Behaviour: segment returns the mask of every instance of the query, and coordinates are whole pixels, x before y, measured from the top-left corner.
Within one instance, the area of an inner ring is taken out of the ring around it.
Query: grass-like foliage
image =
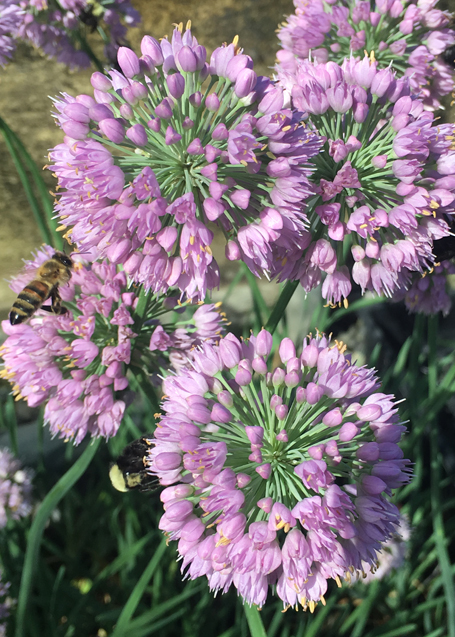
[[[160,494],[120,493],[113,490],[108,477],[109,464],[129,441],[154,428],[154,417],[142,401],[128,415],[118,435],[108,443],[93,443],[74,449],[60,445],[60,461],[55,466],[42,455],[35,483],[39,504],[30,527],[27,522],[11,523],[0,533],[0,545],[5,576],[11,583],[11,596],[19,599],[15,620],[11,620],[11,634],[36,636],[112,635],[116,637],[212,635],[222,637],[237,635],[311,637],[337,634],[355,637],[392,637],[396,635],[454,635],[455,613],[453,550],[455,530],[455,501],[452,488],[453,422],[449,404],[455,389],[455,365],[452,340],[439,337],[449,331],[441,321],[416,317],[411,332],[399,348],[393,362],[384,373],[384,389],[405,398],[403,417],[409,420],[404,452],[415,461],[413,481],[394,496],[412,529],[404,563],[381,580],[329,589],[326,606],[318,605],[314,614],[283,610],[280,602],[267,603],[259,615],[256,609],[245,609],[233,592],[214,598],[203,581],[182,582],[174,546],[167,549],[158,525],[161,512]],[[8,430],[14,443],[17,427],[11,401],[3,394],[2,427]],[[380,368],[389,357],[394,345],[385,341],[373,348],[371,359]]]

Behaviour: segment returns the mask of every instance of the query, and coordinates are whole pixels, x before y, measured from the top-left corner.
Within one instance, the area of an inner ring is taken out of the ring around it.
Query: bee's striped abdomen
[[[23,289],[16,300],[12,308],[9,316],[10,322],[13,325],[21,323],[31,317],[35,311],[39,308],[48,297],[50,290],[50,286],[40,281],[34,280]]]

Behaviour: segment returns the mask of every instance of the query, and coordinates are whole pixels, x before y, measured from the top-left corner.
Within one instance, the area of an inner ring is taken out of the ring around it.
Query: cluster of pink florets
[[[211,305],[200,307],[195,313],[190,325],[188,321],[181,326],[163,326],[159,319],[151,318],[139,335],[134,330],[134,312],[139,298],[127,284],[126,275],[112,264],[96,262],[88,266],[77,261],[69,285],[60,287],[61,297],[68,310],[64,315],[33,316],[29,322],[13,326],[6,320],[1,325],[8,336],[0,351],[5,364],[1,374],[13,384],[13,393],[25,399],[31,408],[45,403],[45,420],[49,425],[52,434],[79,443],[86,435],[110,437],[115,435],[122,420],[126,405],[124,394],[129,384],[127,374],[134,344],[144,357],[144,349],[149,358],[150,374],[160,372],[160,364],[174,363],[177,369],[190,365],[192,350],[204,341],[215,342],[223,330],[224,317]],[[45,246],[33,261],[27,263],[23,274],[13,281],[12,287],[18,294],[33,278],[39,265],[53,255],[53,249]],[[157,316],[177,306],[177,298],[157,302]],[[168,358],[163,360],[164,351]]]
[[[137,26],[140,21],[140,15],[132,6],[128,0],[120,0],[92,2],[85,0],[48,0],[2,0],[0,8],[0,65],[12,56],[17,41],[21,40],[33,45],[47,56],[73,69],[89,68],[91,61],[89,54],[81,48],[78,36],[85,31],[96,31],[98,24],[103,26],[102,32],[105,43],[104,52],[108,62],[114,63],[119,46],[126,41],[127,26]]]
[[[454,212],[455,186],[455,154],[452,143],[454,128],[452,124],[435,125],[433,113],[424,110],[422,101],[412,93],[408,78],[398,78],[391,69],[379,69],[376,61],[366,56],[361,61],[350,57],[340,66],[334,62],[314,63],[307,60],[299,61],[295,73],[279,71],[278,80],[290,93],[294,106],[308,114],[308,120],[326,140],[323,150],[324,161],[313,158],[316,168],[311,177],[317,195],[307,213],[315,236],[301,257],[292,259],[295,266],[290,278],[299,279],[307,292],[319,284],[323,276],[322,295],[330,303],[338,303],[348,296],[352,286],[351,279],[363,289],[390,296],[409,286],[412,272],[422,274],[434,264],[433,242],[450,234],[449,222]],[[351,273],[343,252],[336,246],[344,242],[349,244],[353,262]]]
[[[50,158],[61,189],[56,207],[72,241],[95,258],[106,257],[114,263],[122,263],[130,279],[157,293],[176,286],[189,298],[203,299],[207,291],[219,286],[219,268],[210,248],[214,235],[209,226],[215,223],[226,237],[226,254],[230,260],[242,259],[255,274],[269,273],[285,258],[288,245],[303,250],[309,241],[303,202],[310,193],[308,160],[320,150],[321,140],[315,133],[300,125],[300,116],[293,109],[285,108],[283,90],[254,72],[252,59],[239,51],[234,43],[217,48],[206,62],[206,51],[188,29],[175,28],[171,41],[143,37],[140,58],[126,46],[119,49],[118,61],[121,72],[93,73],[94,96],[64,96],[55,102],[58,122],[66,134],[65,141],[51,151]],[[204,93],[203,82],[209,82],[212,89]]]
[[[178,550],[183,559],[182,568],[191,579],[206,575],[211,589],[225,592],[232,584],[249,604],[264,605],[271,585],[286,606],[299,604],[312,609],[327,591],[327,580],[347,577],[351,568],[363,570],[362,561],[372,566],[382,542],[389,538],[399,520],[398,510],[384,496],[408,480],[409,466],[397,444],[403,432],[392,397],[377,392],[378,384],[372,370],[357,367],[324,336],[305,339],[300,357],[290,339],[283,339],[279,351],[283,365],[269,372],[266,362],[272,347],[272,335],[264,330],[244,343],[229,334],[216,346],[206,345],[194,355],[194,371],[165,378],[164,414],[155,432],[154,444],[149,457],[149,468],[166,488],[161,495],[165,511],[159,526],[172,539],[178,540]]]
[[[433,111],[441,108],[440,98],[453,92],[455,87],[453,69],[444,61],[443,54],[455,44],[455,31],[449,28],[451,17],[450,13],[434,8],[439,0],[381,0],[374,2],[362,0],[293,0],[296,10],[281,27],[278,34],[283,49],[278,51],[277,56],[281,67],[292,72],[296,70],[298,60],[311,58],[324,63],[331,60],[341,63],[344,58],[353,55],[362,55],[364,50],[373,51],[384,69],[391,63],[399,74],[409,77],[412,90],[420,95],[426,108]]]

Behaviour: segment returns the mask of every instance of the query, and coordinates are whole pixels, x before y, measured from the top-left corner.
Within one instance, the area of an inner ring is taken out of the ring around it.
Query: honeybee
[[[36,311],[41,308],[46,311],[56,314],[65,314],[68,310],[61,305],[61,298],[58,291],[59,285],[63,285],[69,281],[71,277],[73,265],[72,259],[62,252],[56,251],[51,259],[46,260],[37,270],[36,278],[27,285],[18,296],[10,311],[9,318],[11,325],[19,324],[31,318]],[[50,298],[51,300],[51,306],[43,306],[43,303]]]
[[[109,472],[109,476],[113,487],[117,490],[123,492],[136,489],[141,492],[154,491],[158,489],[160,485],[157,477],[149,474],[146,469],[145,462],[146,456],[150,448],[153,434],[146,434],[139,439],[134,441],[128,445],[117,459],[117,463],[112,465]]]

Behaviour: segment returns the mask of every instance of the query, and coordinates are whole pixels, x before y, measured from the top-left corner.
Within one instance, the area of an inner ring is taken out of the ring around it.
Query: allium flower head
[[[54,435],[79,443],[86,435],[110,437],[116,434],[126,408],[127,373],[130,363],[157,372],[162,364],[168,364],[170,353],[174,356],[176,367],[188,366],[191,349],[206,341],[213,342],[218,340],[224,319],[212,305],[198,309],[191,320],[180,323],[160,321],[159,317],[178,305],[177,299],[159,299],[150,295],[144,315],[138,323],[135,311],[139,300],[133,289],[128,286],[125,273],[111,263],[94,263],[88,266],[78,262],[75,266],[70,284],[58,288],[68,313],[59,315],[37,313],[29,322],[13,326],[7,320],[1,324],[8,337],[0,350],[5,363],[0,375],[12,382],[14,395],[25,399],[32,408],[46,402],[45,419]],[[52,255],[53,249],[46,245],[33,261],[26,264],[25,273],[13,281],[12,287],[17,293],[30,281],[40,264]]]
[[[441,107],[439,100],[442,96],[450,94],[455,88],[453,69],[443,60],[443,53],[455,43],[455,31],[448,28],[452,15],[435,8],[437,0],[420,0],[416,2],[407,0],[382,0],[375,3],[368,0],[342,0],[334,2],[323,2],[319,0],[294,0],[296,11],[280,28],[278,35],[283,48],[277,55],[280,64],[284,69],[295,71],[297,59],[312,58],[322,62],[331,60],[341,64],[344,58],[353,54],[362,55],[364,50],[373,51],[381,69],[392,64],[398,75],[409,77],[412,90],[422,97],[425,108],[435,110]]]
[[[218,286],[219,270],[211,249],[213,233],[208,224],[216,223],[226,235],[228,259],[243,259],[255,274],[269,270],[286,242],[304,247],[308,240],[302,203],[311,191],[308,181],[308,159],[317,153],[322,141],[305,127],[292,109],[283,108],[283,91],[266,78],[256,76],[251,58],[241,53],[234,43],[217,48],[207,63],[205,50],[187,28],[184,33],[181,25],[175,29],[171,41],[143,37],[140,58],[127,47],[120,47],[117,60],[122,72],[111,71],[108,76],[96,72],[92,77],[94,97],[64,95],[56,104],[58,122],[66,134],[65,142],[52,150],[50,156],[61,190],[56,208],[71,240],[83,250],[95,250],[96,254],[122,264],[133,280],[158,293],[175,285],[190,298],[204,299],[206,291]]]
[[[267,359],[272,349],[272,335],[264,330],[242,343],[230,333],[216,346],[203,346],[194,356],[194,371],[167,377],[164,382],[163,416],[155,432],[155,441],[148,458],[149,468],[165,488],[161,495],[165,511],[159,526],[172,539],[176,539],[186,577],[193,579],[205,574],[212,590],[225,592],[232,584],[248,604],[264,605],[271,585],[286,606],[299,604],[311,610],[327,591],[327,580],[333,578],[338,583],[352,569],[362,569],[362,560],[372,565],[383,542],[391,536],[399,520],[398,510],[387,498],[391,490],[408,481],[409,465],[397,443],[405,429],[400,423],[393,397],[379,392],[379,384],[373,370],[353,365],[341,346],[332,345],[324,335],[305,339],[300,357],[291,340],[285,338],[278,349],[282,364],[268,372]]]
[[[132,6],[129,0],[69,0],[17,0],[23,12],[22,21],[17,36],[42,50],[45,55],[74,69],[90,67],[91,62],[90,57],[80,44],[81,34],[98,29],[105,44],[104,53],[109,62],[115,62],[117,50],[125,40],[128,26],[136,26],[140,21],[140,15]]]
[[[403,564],[407,554],[411,531],[408,520],[405,516],[400,515],[399,522],[396,530],[392,535],[383,545],[381,550],[378,555],[377,563],[373,566],[364,564],[366,570],[361,574],[357,574],[357,580],[365,584],[369,584],[376,580],[382,579],[388,576],[393,569],[399,569]]]
[[[441,312],[445,317],[449,314],[452,304],[451,298],[449,293],[450,289],[450,276],[455,274],[455,265],[450,261],[445,260],[439,263],[430,271],[424,273],[421,277],[417,273],[412,276],[411,283],[407,289],[400,291],[395,300],[404,300],[407,309],[412,313],[421,313],[427,315],[431,315]]]
[[[7,627],[5,621],[10,616],[12,607],[16,604],[16,600],[11,598],[8,593],[10,587],[10,583],[3,580],[3,572],[0,568],[0,637],[7,637],[6,629]]]
[[[422,101],[410,94],[409,79],[398,79],[390,69],[378,70],[376,61],[366,56],[362,60],[346,59],[341,66],[333,62],[323,63],[299,62],[296,74],[279,73],[279,81],[291,88],[293,105],[308,114],[307,127],[312,126],[327,139],[322,151],[311,160],[316,168],[311,177],[317,192],[307,209],[312,232],[312,242],[301,258],[297,253],[290,260],[294,265],[293,271],[280,277],[299,279],[307,292],[320,283],[323,275],[322,295],[332,305],[346,298],[351,290],[351,278],[363,289],[392,296],[396,290],[407,286],[411,272],[422,272],[434,263],[433,242],[449,234],[448,220],[454,211],[455,171],[455,154],[453,148],[454,124],[435,125],[433,113],[423,110]],[[350,248],[353,261],[352,272],[348,272],[346,254]]]
[[[4,528],[9,519],[17,520],[30,514],[32,507],[32,501],[31,497],[32,493],[32,472],[27,469],[23,469],[19,460],[15,458],[8,449],[0,449],[0,528]]]
[[[0,66],[6,65],[12,56],[15,49],[15,44],[14,37],[22,21],[22,10],[14,0],[3,0],[0,5]]]

